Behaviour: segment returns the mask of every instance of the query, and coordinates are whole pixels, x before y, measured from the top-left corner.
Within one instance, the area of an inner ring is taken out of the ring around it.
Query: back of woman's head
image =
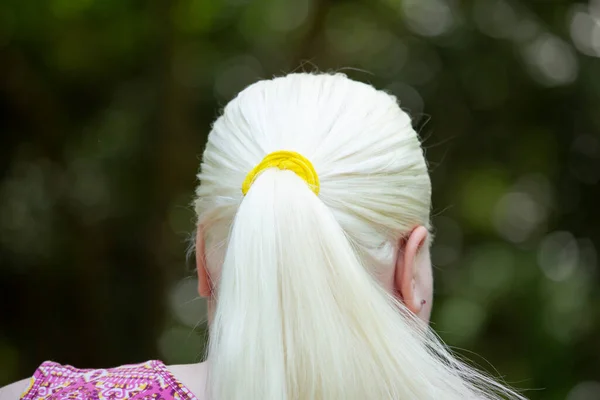
[[[209,386],[213,400],[246,399],[441,399],[498,398],[495,392],[515,395],[453,358],[432,332],[377,279],[395,266],[399,241],[419,225],[429,227],[431,187],[423,152],[408,115],[401,110],[393,96],[340,75],[293,74],[251,85],[230,102],[214,124],[203,157],[195,206],[216,308],[211,324],[208,359],[210,367]]]

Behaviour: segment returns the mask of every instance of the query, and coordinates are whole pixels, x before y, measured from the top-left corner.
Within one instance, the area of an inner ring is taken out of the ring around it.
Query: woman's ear
[[[198,280],[198,292],[201,297],[210,297],[212,294],[212,290],[210,282],[210,278],[207,267],[206,263],[205,250],[204,231],[201,225],[198,225],[196,234],[195,245],[196,264]]]
[[[433,294],[433,282],[429,252],[428,243],[427,239],[429,234],[428,230],[423,226],[417,226],[408,237],[400,238],[399,247],[399,252],[396,264],[395,279],[395,288],[400,295],[404,303],[409,310],[424,320],[428,322],[431,310]]]

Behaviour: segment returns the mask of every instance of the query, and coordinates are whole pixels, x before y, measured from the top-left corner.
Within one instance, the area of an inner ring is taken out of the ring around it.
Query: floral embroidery
[[[142,364],[128,365],[110,369],[79,369],[69,366],[64,366],[57,363],[48,361],[43,363],[36,371],[28,388],[21,398],[23,400],[40,400],[44,399],[63,400],[82,400],[86,399],[97,400],[143,399],[182,400],[197,400],[195,396],[170,373],[162,362],[154,360]]]

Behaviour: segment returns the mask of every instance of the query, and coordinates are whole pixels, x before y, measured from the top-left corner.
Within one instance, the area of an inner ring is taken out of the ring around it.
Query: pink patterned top
[[[20,399],[27,400],[51,399],[56,400],[65,399],[92,400],[111,399],[198,400],[190,391],[173,376],[161,361],[153,360],[141,364],[127,365],[109,369],[79,369],[69,366],[64,366],[57,363],[48,361],[43,363],[35,372],[27,389]]]

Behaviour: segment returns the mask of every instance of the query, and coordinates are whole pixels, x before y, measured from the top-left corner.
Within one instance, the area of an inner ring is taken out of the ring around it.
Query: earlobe
[[[196,236],[195,245],[196,266],[197,270],[198,282],[198,292],[201,297],[210,297],[212,293],[210,282],[210,277],[207,268],[206,264],[205,251],[204,232],[202,226],[198,225]]]
[[[420,226],[412,231],[408,238],[401,238],[399,245],[399,252],[396,266],[395,285],[397,290],[400,294],[403,302],[410,311],[418,316],[427,302],[426,298],[429,298],[429,294],[425,293],[421,283],[418,278],[418,257],[421,250],[425,244],[428,234],[427,228]]]

